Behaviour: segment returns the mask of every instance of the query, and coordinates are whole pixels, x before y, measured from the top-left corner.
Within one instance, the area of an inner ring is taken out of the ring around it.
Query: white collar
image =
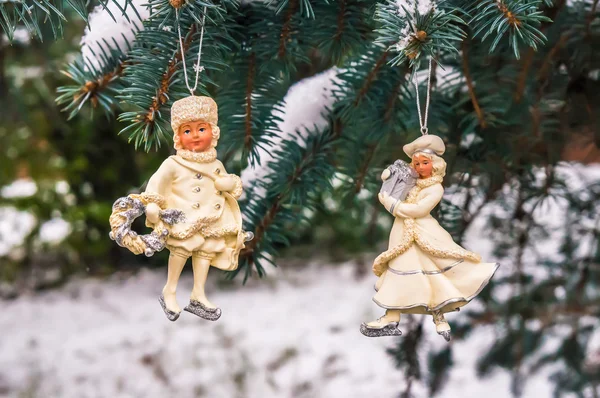
[[[214,147],[206,151],[202,152],[195,152],[188,150],[181,149],[177,151],[177,155],[184,159],[200,163],[210,163],[216,160],[217,152]]]

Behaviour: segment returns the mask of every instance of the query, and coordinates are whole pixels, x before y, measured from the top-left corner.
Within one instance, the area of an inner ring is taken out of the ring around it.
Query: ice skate
[[[165,302],[164,296],[162,293],[159,297],[159,302],[165,314],[170,321],[176,321],[179,317],[180,316],[180,312],[175,312],[168,309]]]
[[[362,334],[368,337],[399,336],[403,334],[398,328],[400,317],[400,312],[396,310],[387,310],[385,315],[375,321],[361,324],[360,330]]]
[[[212,308],[208,307],[201,302],[193,299],[191,299],[189,304],[184,309],[184,310],[204,319],[211,321],[215,321],[219,319],[222,313],[221,308]]]

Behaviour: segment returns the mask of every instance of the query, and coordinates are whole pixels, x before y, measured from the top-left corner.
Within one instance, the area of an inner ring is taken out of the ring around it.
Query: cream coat
[[[406,313],[419,313],[424,314],[438,310],[448,312],[464,305],[478,294],[487,284],[498,267],[496,263],[481,263],[478,255],[462,248],[453,241],[451,236],[430,214],[431,210],[441,201],[444,190],[440,182],[431,180],[418,180],[418,185],[412,189],[405,203],[398,203],[394,210],[395,221],[389,238],[389,249],[375,260],[374,270],[380,277],[376,284],[377,292],[373,300],[380,306],[387,309],[399,309]]]
[[[240,177],[232,175],[236,181],[234,189],[230,193],[217,190],[214,183],[217,179],[227,175],[222,163],[218,160],[205,163],[191,161],[175,155],[166,159],[149,181],[145,193],[148,197],[157,196],[163,200],[164,207],[182,210],[185,215],[185,222],[176,223],[170,230],[167,244],[168,250],[191,253],[198,252],[216,255],[211,264],[222,269],[231,270],[236,268],[239,251],[244,247],[241,214],[236,198],[241,195],[242,190]]]

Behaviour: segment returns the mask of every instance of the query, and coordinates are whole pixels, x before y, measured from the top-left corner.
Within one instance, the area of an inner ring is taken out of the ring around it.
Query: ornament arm
[[[174,171],[171,166],[171,159],[166,159],[156,172],[152,176],[148,182],[145,192],[142,193],[141,197],[143,202],[146,206],[147,225],[150,226],[158,222],[160,210],[166,208],[166,198],[174,176]]]
[[[407,218],[421,218],[428,215],[442,199],[444,190],[440,183],[428,189],[429,193],[415,204],[403,203],[398,203],[394,209],[394,215],[398,217]]]
[[[157,195],[159,200],[161,199],[164,200],[167,195],[173,179],[174,177],[174,171],[172,167],[172,162],[170,159],[166,159],[155,173],[151,177],[148,182],[147,186],[143,194],[149,198],[151,195],[156,197]],[[152,202],[156,202],[157,200],[150,200],[148,200]]]
[[[231,192],[232,196],[237,199],[242,195],[243,189],[242,185],[242,181],[240,177],[234,174],[229,175],[233,178],[234,182],[234,188]]]
[[[219,162],[220,167],[223,171],[221,178],[225,178],[229,180],[223,186],[223,190],[228,191],[236,200],[242,195],[243,189],[242,185],[242,181],[240,177],[234,174],[228,174],[225,169],[222,163]]]

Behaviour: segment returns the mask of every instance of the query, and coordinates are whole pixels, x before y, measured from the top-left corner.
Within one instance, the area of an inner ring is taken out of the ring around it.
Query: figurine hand
[[[215,188],[220,191],[224,191],[229,192],[235,189],[235,180],[232,176],[226,175],[215,180]]]
[[[387,169],[384,169],[381,175],[381,179],[384,181],[388,179],[389,178],[391,174],[390,170],[386,168]]]
[[[158,223],[159,219],[159,213],[161,209],[160,208],[156,203],[149,203],[146,207],[145,211],[147,220],[151,223],[154,224]]]
[[[386,192],[382,193],[379,193],[378,196],[380,203],[389,211],[392,205],[398,201],[392,197]]]

